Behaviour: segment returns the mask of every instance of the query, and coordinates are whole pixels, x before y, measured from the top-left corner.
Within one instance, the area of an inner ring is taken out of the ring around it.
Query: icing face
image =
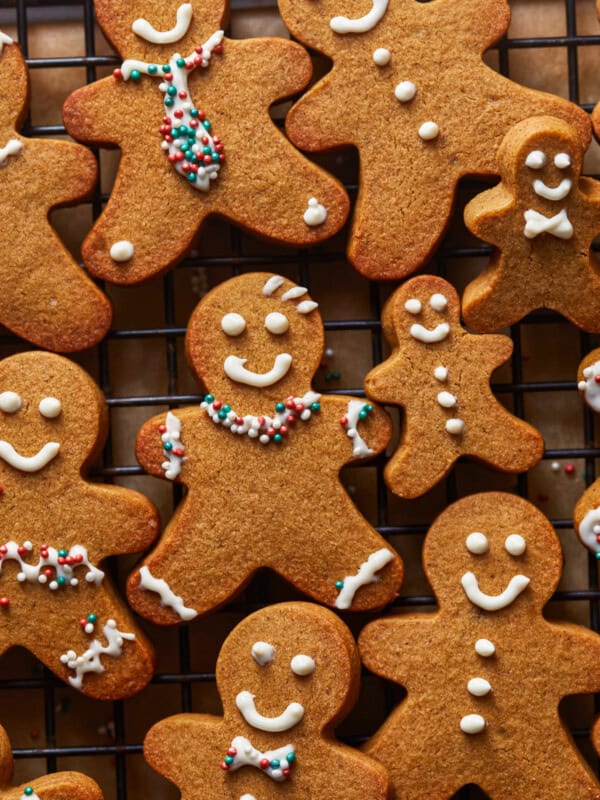
[[[485,611],[492,612],[501,610],[511,605],[528,586],[530,582],[529,578],[520,574],[512,576],[503,590],[497,594],[487,594],[481,590],[477,576],[474,572],[468,571],[461,577],[461,584],[466,595],[472,604]],[[468,535],[465,542],[466,548],[469,553],[477,557],[484,557],[490,552],[490,544],[488,538],[484,533],[475,532]],[[516,558],[524,554],[527,546],[525,538],[519,534],[511,534],[505,539],[504,549],[511,557]]]
[[[167,31],[159,31],[155,28],[145,18],[139,18],[134,21],[132,25],[132,31],[138,36],[146,41],[155,44],[168,44],[180,41],[188,32],[191,22],[193,14],[193,8],[191,3],[184,3],[178,8],[176,17],[176,23],[174,27]]]
[[[57,456],[60,450],[60,443],[51,441],[43,444],[37,452],[30,456],[26,456],[19,452],[11,442],[4,440],[0,440],[0,458],[15,469],[25,473],[33,473],[41,471]],[[6,415],[16,415],[23,409],[23,401],[19,394],[13,391],[8,390],[0,393],[0,412]],[[45,397],[39,401],[38,409],[41,416],[49,420],[57,418],[62,410],[62,403],[55,397]]]
[[[521,173],[515,177],[520,184],[519,193],[523,198],[526,208],[524,212],[526,225],[524,231],[526,238],[533,239],[545,232],[560,239],[570,239],[573,235],[573,228],[568,215],[568,206],[571,194],[579,177],[581,166],[581,146],[576,142],[571,143],[563,137],[551,137],[542,134],[529,139],[523,145],[514,165]],[[549,208],[547,202],[558,205]]]
[[[255,696],[247,691],[242,691],[236,697],[236,705],[247,724],[258,730],[271,733],[278,733],[287,731],[296,726],[304,718],[304,707],[299,703],[293,702],[288,705],[281,714],[274,717],[263,716],[257,709],[255,703]]]
[[[377,24],[381,21],[387,10],[389,0],[372,0],[372,7],[368,14],[358,19],[350,19],[346,17],[340,16],[332,18],[330,22],[331,29],[337,34],[366,33],[374,29]]]

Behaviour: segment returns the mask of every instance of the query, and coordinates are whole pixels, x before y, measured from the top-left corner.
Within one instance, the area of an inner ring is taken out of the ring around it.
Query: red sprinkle
[[[79,620],[79,623],[82,628],[83,628],[86,626],[87,622],[87,620],[83,618]]]
[[[570,463],[565,466],[564,470],[567,475],[571,475],[575,473],[575,465]]]
[[[213,406],[214,410],[220,410],[222,406],[222,402],[220,401],[215,400],[213,403]]]
[[[198,54],[202,54],[203,50],[203,47],[201,46],[199,46],[195,48],[195,52]]]
[[[227,771],[230,769],[230,766],[224,762],[222,762],[220,766],[222,770]]]
[[[269,759],[265,758],[262,758],[260,762],[260,766],[262,769],[266,769],[269,767],[270,763]]]
[[[233,747],[231,747],[227,749],[227,755],[233,757],[235,757],[237,754],[237,749]]]
[[[296,419],[298,419],[293,415],[288,415],[286,418],[286,423],[287,421],[288,425],[293,425],[296,423]]]
[[[282,774],[286,777],[290,777],[288,776],[292,773],[291,772],[289,768],[285,768],[287,769],[282,770]]]
[[[179,119],[181,119],[183,116],[183,111],[180,109],[178,109],[173,112],[175,117]]]
[[[221,54],[223,51],[223,44],[218,44],[213,48],[213,52],[216,53]]]
[[[596,383],[600,383],[600,375],[596,375],[594,378],[594,379]]]
[[[123,76],[122,71],[120,68],[116,68],[113,72],[113,77],[117,80],[122,80]]]
[[[0,607],[1,607],[5,608],[9,606],[10,602],[9,598],[7,597],[0,597]]]
[[[346,416],[342,416],[344,417],[340,418],[340,423],[342,426],[346,426],[348,423],[348,419]]]

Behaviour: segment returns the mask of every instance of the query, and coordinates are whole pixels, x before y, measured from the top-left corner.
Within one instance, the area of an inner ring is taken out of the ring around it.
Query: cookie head
[[[457,293],[451,285],[442,279],[432,276],[420,276],[405,283],[400,290],[396,292],[384,310],[383,321],[386,335],[392,343],[412,339],[415,343],[430,344],[447,341],[451,335],[452,327],[460,323],[460,304]]]
[[[64,358],[49,353],[33,352],[16,355],[0,362],[0,460],[3,469],[13,469],[23,478],[39,474],[50,475],[67,474],[73,470],[77,471],[95,455],[96,445],[102,438],[106,422],[103,402],[93,382],[81,368]]]
[[[307,290],[279,276],[262,273],[253,273],[237,277],[216,287],[199,303],[190,320],[186,341],[188,357],[193,369],[211,394],[243,415],[249,413],[270,413],[270,403],[284,401],[291,396],[304,396],[322,358],[324,335],[323,324],[315,302],[309,296]]]
[[[324,726],[337,720],[355,699],[358,682],[359,664],[356,648],[349,632],[332,612],[306,603],[288,603],[264,609],[248,617],[230,634],[221,651],[217,666],[217,681],[227,718],[268,733],[296,732],[321,730]]]
[[[462,612],[477,612],[491,615],[522,612],[532,608],[540,610],[549,599],[559,582],[562,566],[562,555],[560,544],[552,526],[543,514],[526,501],[516,496],[497,493],[485,493],[462,499],[443,512],[436,520],[427,535],[424,547],[424,562],[429,579],[442,607],[454,607]]]
[[[147,0],[96,0],[95,7],[98,20],[110,40],[124,59],[132,58],[147,61],[155,61],[159,66],[168,63],[171,56],[176,53],[187,57],[212,34],[221,28],[225,11],[225,1],[193,0],[189,3],[178,0],[163,0],[159,3],[152,3]]]
[[[564,121],[550,117],[534,117],[515,125],[507,134],[499,151],[500,169],[505,183],[514,188],[519,197],[529,206],[546,205],[543,201],[553,204],[566,204],[573,188],[577,184],[582,168],[583,148],[575,130]]]

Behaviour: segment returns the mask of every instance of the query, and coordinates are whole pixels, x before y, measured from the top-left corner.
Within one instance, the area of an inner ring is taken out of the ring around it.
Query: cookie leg
[[[535,308],[537,304],[531,302],[524,292],[519,292],[511,282],[511,274],[508,269],[506,274],[501,277],[498,271],[492,265],[466,287],[462,300],[462,310],[464,321],[469,328],[479,333],[491,333],[499,331],[519,321]],[[541,297],[539,305],[544,305]]]
[[[590,333],[600,333],[600,280],[596,272],[592,274],[586,269],[574,275],[569,281],[568,291],[564,291],[564,287],[560,286],[561,294],[551,306],[566,317],[578,327]]]
[[[402,445],[394,454],[386,466],[384,475],[387,486],[396,495],[406,498],[413,498],[421,496],[443,479],[450,470],[459,455],[448,435],[448,441],[441,440],[429,432],[429,436],[424,433],[421,441],[409,442]],[[445,424],[441,419],[439,425]]]
[[[503,766],[501,786],[496,786],[493,778],[490,787],[481,786],[495,800],[512,800],[516,798],[534,797],[538,800],[555,800],[555,798],[569,798],[569,800],[600,800],[600,785],[585,762],[575,751],[575,745],[565,738],[564,746],[559,749],[552,747],[544,749],[545,759],[537,765],[529,761],[525,764],[516,760],[511,764]],[[512,742],[516,752],[518,752],[518,743]]]

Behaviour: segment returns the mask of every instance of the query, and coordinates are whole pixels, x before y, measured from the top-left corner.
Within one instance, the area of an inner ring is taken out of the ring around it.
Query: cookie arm
[[[162,432],[160,428],[167,425],[167,416],[169,412],[165,412],[150,419],[141,427],[136,440],[136,456],[139,463],[148,474],[165,479],[167,470],[166,465],[168,457],[163,447]],[[181,410],[170,412],[181,423]],[[180,481],[180,474],[172,478],[172,480]]]
[[[186,778],[190,772],[190,759],[194,753],[200,754],[202,747],[214,742],[218,738],[219,722],[217,718],[202,714],[179,714],[162,720],[154,725],[146,735],[144,742],[144,757],[151,767],[181,789],[192,789]],[[195,796],[203,797],[206,786]],[[214,769],[214,765],[210,764],[210,769]]]
[[[501,237],[506,225],[506,219],[508,215],[514,213],[514,198],[503,185],[499,185],[477,196],[466,205],[464,212],[464,220],[467,227],[474,235],[486,242],[496,244]]]
[[[561,684],[562,696],[576,694],[586,694],[600,691],[600,671],[597,667],[600,663],[600,636],[592,631],[577,625],[568,623],[556,624],[547,623],[554,629],[553,633],[555,641],[554,647],[556,668],[563,679]],[[551,663],[549,656],[547,664]]]
[[[392,425],[390,417],[382,407],[368,400],[349,396],[329,396],[321,399],[321,404],[326,414],[329,426],[335,426],[335,437],[345,437],[348,442],[348,446],[344,453],[344,464],[376,456],[383,452],[391,439],[392,431]],[[371,407],[373,411],[368,412],[366,417],[360,419],[359,412],[367,405]],[[358,434],[354,436],[349,435],[353,429]]]
[[[244,58],[244,49],[248,54],[245,59],[252,62],[254,74],[253,79],[264,90],[266,103],[272,103],[284,99],[301,91],[307,86],[311,79],[313,71],[312,62],[307,51],[300,45],[285,39],[277,38],[266,38],[235,42],[235,53],[241,51],[240,55]],[[261,53],[260,59],[256,56]],[[234,44],[228,42],[228,46]]]
[[[108,145],[114,145],[120,142],[119,132],[122,128],[118,122],[132,113],[127,101],[131,96],[127,90],[126,84],[116,81],[112,76],[80,88],[68,97],[63,106],[63,120],[68,133],[76,139],[86,143],[96,143]]]
[[[85,800],[103,800],[103,795],[99,786],[90,778],[80,773],[68,771],[69,772],[61,772],[37,778],[27,784],[33,788],[36,795],[47,800]]]
[[[430,659],[436,647],[436,631],[437,615],[420,615],[392,616],[377,620],[368,624],[361,633],[358,642],[361,660],[370,671],[380,676],[393,681],[409,689],[418,680],[420,675],[425,675],[427,671],[426,659]]]
[[[150,546],[159,532],[159,513],[150,500],[140,493],[123,487],[88,484],[90,504],[86,509],[87,517],[94,516],[94,534],[99,546],[94,552],[97,560],[112,555],[138,552]]]
[[[98,173],[96,159],[87,149],[74,142],[33,140],[25,146],[35,158],[37,178],[44,185],[43,198],[48,208],[76,202],[86,198],[91,192],[96,182]]]

